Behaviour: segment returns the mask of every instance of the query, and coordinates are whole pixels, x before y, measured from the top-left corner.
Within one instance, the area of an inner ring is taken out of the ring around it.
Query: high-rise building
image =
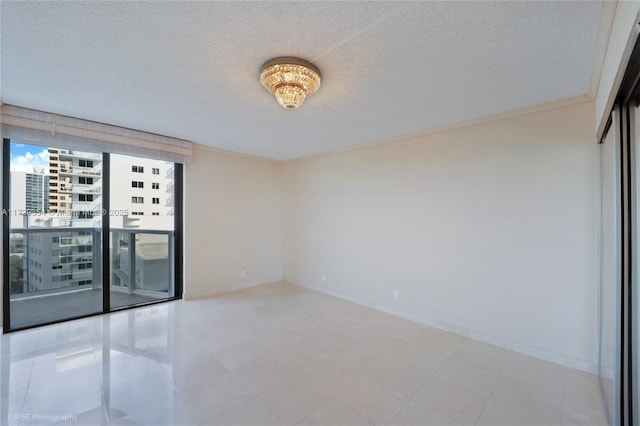
[[[49,204],[49,177],[43,168],[34,168],[33,172],[11,171],[11,208],[16,211],[25,210],[32,212],[44,213],[48,212]]]
[[[49,197],[49,176],[45,174],[45,170],[43,169],[34,168],[34,173],[26,173],[25,192],[26,209],[28,210],[46,213],[49,209],[48,201]]]
[[[174,163],[122,155],[111,155],[111,209],[117,212],[124,211],[129,213],[123,215],[119,214],[112,217],[112,226],[119,228],[143,228],[173,230],[174,202],[173,198],[174,190]]]
[[[55,148],[49,148],[49,174],[26,175],[11,180],[21,186],[11,193],[25,193],[25,200],[12,200],[12,206],[20,206],[40,214],[25,216],[24,224],[13,224],[12,228],[29,227],[25,244],[24,274],[25,290],[29,292],[68,287],[90,287],[100,283],[100,270],[95,268],[101,256],[94,257],[94,253],[99,253],[101,237],[95,230],[100,228],[102,217],[102,155]],[[111,197],[110,213],[112,257],[113,285],[114,290],[167,291],[171,277],[169,257],[172,249],[166,231],[173,231],[174,199],[173,163],[112,154],[110,179]]]
[[[36,177],[26,177],[26,209],[40,214],[28,216],[26,226],[31,229],[25,242],[25,250],[24,281],[28,291],[36,291],[67,287],[89,286],[95,282],[93,260],[94,244],[96,240],[93,228],[100,225],[101,193],[101,156],[97,154],[60,149],[49,148],[49,175],[45,177],[44,172]],[[67,228],[52,233],[51,228]],[[38,233],[37,228],[46,228]]]
[[[102,175],[102,156],[98,154],[61,149],[49,148],[49,210],[54,213],[70,215],[72,227],[92,227],[100,224],[99,210],[101,209]]]

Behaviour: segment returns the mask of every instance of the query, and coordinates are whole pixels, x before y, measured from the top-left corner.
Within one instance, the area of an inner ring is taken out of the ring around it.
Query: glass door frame
[[[614,142],[614,151],[618,157],[613,168],[619,168],[618,187],[614,189],[617,209],[614,216],[619,225],[615,231],[618,244],[619,255],[614,258],[618,269],[616,286],[614,345],[614,366],[613,400],[611,406],[607,404],[602,375],[600,377],[603,402],[610,415],[608,420],[614,426],[627,426],[640,424],[639,404],[640,394],[640,356],[639,352],[640,328],[639,312],[640,308],[640,275],[638,271],[640,267],[640,112],[638,107],[640,103],[640,39],[637,39],[627,66],[603,137],[599,142],[604,143],[611,134]],[[599,343],[602,357],[603,328],[602,323],[604,309],[601,298],[600,328]],[[608,206],[604,206],[602,162],[601,163],[600,183],[601,187],[600,201],[602,212]],[[601,234],[600,243],[601,266],[604,258],[606,247],[603,243]],[[599,358],[599,364],[600,374],[602,358]]]
[[[599,253],[598,360],[598,372],[601,397],[608,422],[612,425],[620,425],[620,379],[621,375],[620,364],[617,354],[620,354],[621,322],[619,312],[621,302],[620,297],[620,288],[623,276],[622,260],[624,251],[622,233],[623,222],[622,211],[622,183],[623,179],[622,160],[622,147],[618,127],[612,124],[617,123],[618,110],[614,110],[598,147],[598,186],[599,220],[598,245]],[[604,348],[603,339],[610,340],[611,347]],[[607,366],[603,365],[604,360],[608,357]],[[604,324],[610,322],[607,329]],[[614,306],[607,306],[608,301]],[[612,203],[608,206],[605,202]],[[611,337],[606,333],[612,333]]]
[[[173,263],[173,277],[174,295],[167,298],[112,308],[110,298],[111,277],[110,240],[111,231],[109,214],[103,214],[101,223],[102,245],[101,261],[102,273],[102,310],[94,313],[68,317],[62,319],[20,327],[11,327],[10,302],[10,270],[9,266],[10,252],[10,215],[3,214],[2,224],[3,240],[2,246],[3,280],[2,292],[3,296],[3,333],[28,329],[123,310],[181,299],[183,292],[183,234],[184,218],[183,214],[184,204],[183,186],[184,180],[184,166],[180,163],[174,163],[174,224],[172,250],[169,255]],[[10,151],[11,139],[2,138],[2,202],[3,212],[9,212],[11,207],[10,202],[11,177],[10,172]],[[102,210],[108,213],[110,209],[110,153],[102,152]]]

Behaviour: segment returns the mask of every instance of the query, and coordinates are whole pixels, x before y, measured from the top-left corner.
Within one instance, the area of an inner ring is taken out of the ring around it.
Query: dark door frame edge
[[[3,332],[7,333],[10,329],[10,316],[9,312],[10,306],[10,281],[9,261],[10,257],[9,250],[9,240],[10,214],[9,210],[10,190],[10,139],[4,138],[2,148],[2,176],[3,180],[2,191],[2,200],[3,216],[2,220],[3,236],[2,250],[3,254],[2,258],[3,272],[2,276],[3,284],[3,304]]]

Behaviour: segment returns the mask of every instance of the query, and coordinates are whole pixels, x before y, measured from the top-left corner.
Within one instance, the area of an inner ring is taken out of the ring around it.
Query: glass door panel
[[[10,158],[9,246],[10,328],[17,329],[102,312],[101,231],[101,185],[102,167],[101,154],[61,149],[12,141],[9,146]]]
[[[110,155],[111,175],[110,259],[111,270],[110,305],[112,309],[152,302],[175,297],[174,287],[174,167],[173,163],[122,155]]]
[[[619,367],[616,356],[619,343],[620,323],[620,288],[621,284],[620,247],[620,188],[619,177],[620,173],[619,142],[616,137],[617,128],[613,125],[609,131],[603,143],[599,145],[600,169],[600,233],[599,237],[600,253],[600,301],[599,336],[599,373],[603,395],[603,400],[607,410],[609,424],[613,425],[618,423],[614,417],[617,412],[618,391],[619,385],[617,381],[618,376],[616,372]],[[613,115],[614,124],[617,115]]]

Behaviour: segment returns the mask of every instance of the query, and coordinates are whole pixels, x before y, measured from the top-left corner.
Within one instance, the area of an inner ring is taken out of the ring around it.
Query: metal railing
[[[102,230],[90,227],[81,227],[37,228],[11,228],[10,233],[10,276],[11,300],[83,290],[94,290],[102,287]],[[174,232],[166,230],[119,229],[110,229],[111,290],[135,294],[157,293],[166,297],[172,296],[173,286]],[[120,256],[127,256],[126,261],[120,262]],[[128,241],[126,248],[120,245],[123,241]],[[59,277],[58,281],[54,281],[54,277]],[[144,239],[152,241],[145,243]]]

